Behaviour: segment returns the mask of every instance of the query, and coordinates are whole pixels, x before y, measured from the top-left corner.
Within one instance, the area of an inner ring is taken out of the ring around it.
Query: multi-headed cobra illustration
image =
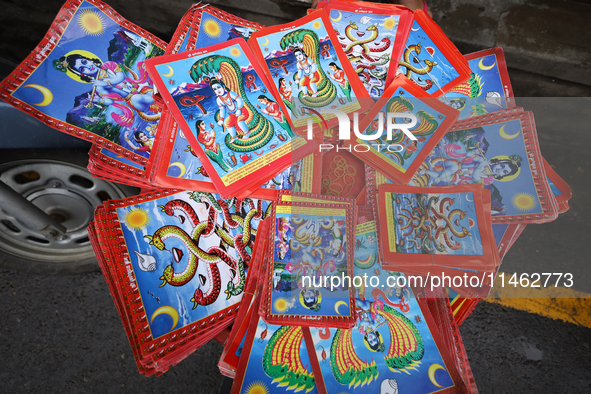
[[[410,197],[401,196],[412,208],[401,208],[398,221],[403,237],[408,237],[405,244],[403,238],[399,242],[401,249],[409,250],[413,249],[421,253],[429,253],[446,252],[448,247],[452,250],[457,250],[462,247],[456,238],[464,238],[470,235],[469,229],[460,225],[460,221],[466,217],[466,212],[459,209],[449,211],[454,202],[453,198],[443,198],[439,203],[439,197],[422,194],[418,194]],[[399,194],[396,198],[396,203],[400,205],[401,197]],[[473,219],[469,218],[469,226],[473,227],[474,223]],[[459,219],[454,219],[457,215]],[[459,231],[456,227],[460,227]]]

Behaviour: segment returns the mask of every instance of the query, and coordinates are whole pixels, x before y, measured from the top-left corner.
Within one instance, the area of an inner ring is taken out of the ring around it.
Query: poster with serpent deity
[[[261,222],[269,213],[270,202],[264,200],[236,199],[224,200],[213,194],[196,192],[160,193],[117,201],[111,204],[120,224],[118,230],[124,240],[124,260],[140,294],[151,337],[155,339],[193,325],[202,323],[222,312],[229,316],[236,312],[235,308],[241,300],[257,231]]]
[[[205,47],[241,37],[247,40],[252,32],[259,30],[266,26],[243,19],[209,5],[194,4],[181,20],[166,51],[167,55]],[[181,129],[174,123],[163,128],[154,145],[158,147],[157,163],[147,172],[152,176],[155,183],[161,186],[189,189],[211,190],[213,186],[207,172]],[[307,192],[312,192],[311,170],[314,166],[314,155],[308,155],[260,187],[264,189],[300,190]],[[204,96],[195,96],[184,101],[197,112],[202,108]],[[273,193],[268,193],[269,197],[274,197]]]
[[[306,130],[311,125],[316,133],[320,116],[326,121],[321,123],[323,131],[338,124],[338,119],[330,110],[337,110],[345,113],[362,112],[370,108],[373,103],[342,49],[325,10],[317,10],[302,18],[288,24],[269,27],[253,33],[249,43],[271,82],[273,94],[284,103],[297,131]]]
[[[292,130],[289,116],[282,102],[277,102],[269,92],[268,82],[245,41],[240,38],[197,50],[153,59],[148,62],[148,70],[154,79],[159,91],[191,147],[200,160],[207,174],[218,191],[225,196],[239,196],[248,194],[314,150],[316,144],[297,135]],[[196,99],[200,99],[200,105],[194,106]]]
[[[471,74],[469,80],[458,85],[447,92],[445,97],[440,98],[443,102],[460,111],[459,120],[493,112],[515,106],[515,101],[502,47],[498,47],[464,55],[471,70]]]
[[[466,268],[476,270],[491,270],[500,264],[500,260],[494,237],[490,212],[490,193],[479,185],[466,185],[451,187],[418,188],[410,186],[384,184],[379,187],[379,213],[385,219],[381,221],[382,249],[385,265],[396,266],[430,266],[435,265],[449,267]]]
[[[498,253],[498,257],[493,253],[495,267],[484,270],[475,265],[463,268],[443,266],[423,265],[415,264],[403,267],[396,262],[383,265],[383,268],[389,270],[403,270],[407,274],[425,275],[443,277],[444,275],[448,277],[457,277],[467,275],[465,280],[445,283],[445,290],[452,303],[456,296],[463,299],[468,298],[483,298],[487,297],[492,289],[493,282],[502,259],[509,249],[511,245],[511,241],[519,230],[519,225],[515,224],[493,224],[492,230]],[[472,277],[472,284],[468,279]],[[476,276],[479,280],[476,284]],[[454,239],[453,234],[450,239]]]
[[[310,359],[303,335],[303,328],[296,326],[267,324],[258,314],[252,313],[249,325],[240,359],[238,371],[230,394],[271,393],[307,393],[314,394],[318,392],[310,363]]]
[[[352,306],[353,289],[351,282],[353,267],[352,244],[355,230],[353,226],[354,209],[352,204],[340,204],[324,199],[332,204],[313,202],[303,202],[309,199],[292,196],[286,201],[278,201],[276,208],[272,230],[274,237],[272,248],[273,264],[268,270],[265,284],[266,289],[261,306],[261,314],[267,322],[275,324],[289,324],[302,326],[323,324],[338,327],[350,327],[355,319]]]
[[[66,3],[57,16],[47,34],[34,51],[0,85],[0,97],[12,105],[58,130],[92,142],[109,149],[137,163],[146,164],[151,151],[162,109],[153,98],[153,85],[145,67],[146,60],[163,54],[166,43],[142,29],[127,21],[106,4],[98,0],[74,0]]]
[[[427,97],[425,92],[402,75],[398,75],[369,113],[364,117],[359,126],[362,134],[356,136],[354,140],[346,141],[345,145],[354,147],[350,152],[399,183],[406,184],[410,181],[425,159],[454,123],[459,115],[458,111],[445,105],[435,98]],[[390,114],[399,113],[390,120]]]
[[[155,183],[161,186],[188,189],[215,190],[214,186],[207,171],[180,128],[175,124],[163,132],[158,138],[170,141],[164,143],[152,171],[150,171]],[[269,180],[261,186],[259,190],[252,192],[258,197],[275,199],[279,190],[290,190],[311,193],[316,191],[318,182],[314,180],[314,175],[321,167],[322,156],[318,152],[309,154]]]
[[[430,96],[439,97],[455,86],[468,80],[471,72],[467,61],[455,46],[447,37],[438,25],[422,10],[415,10],[414,19],[398,65],[398,72],[403,74],[418,86],[427,92]]]
[[[179,53],[216,44],[240,37],[247,39],[253,31],[259,30],[265,26],[238,17],[218,9],[210,5],[193,4],[190,9],[183,17],[166,51],[166,55]],[[205,169],[180,128],[175,125],[164,127],[161,134],[168,134],[159,138],[154,145],[158,147],[159,155],[157,161],[167,161],[168,165],[157,163],[153,166],[154,171],[150,171],[156,184],[161,186],[203,190],[214,187]],[[194,96],[184,102],[198,113],[201,109],[203,96]],[[163,171],[158,171],[161,166]],[[171,80],[175,80],[174,76]]]
[[[398,276],[403,278],[403,274],[393,272],[383,271],[378,275],[373,276],[391,290],[391,296],[376,291],[382,288],[366,289],[364,296],[358,294],[355,299],[357,318],[354,328],[340,329],[324,327],[305,328],[304,335],[309,352],[316,382],[320,393],[402,393],[406,392],[419,393],[461,393],[465,388],[449,351],[439,334],[438,328],[427,309],[422,309],[410,289],[404,287],[386,286],[386,282],[396,284]]]
[[[324,8],[329,15],[333,27],[338,34],[338,40],[367,91],[371,97],[379,98],[395,77],[398,61],[409,31],[412,18],[412,13],[409,9],[395,5],[382,5],[376,6],[371,3],[364,4],[335,1],[328,3],[319,3],[319,8]]]

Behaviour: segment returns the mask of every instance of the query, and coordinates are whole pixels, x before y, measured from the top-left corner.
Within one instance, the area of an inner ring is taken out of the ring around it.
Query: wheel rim
[[[86,259],[94,256],[86,228],[93,219],[94,209],[105,200],[125,197],[124,193],[112,183],[92,177],[85,168],[73,164],[52,160],[21,160],[0,165],[0,179],[68,229],[64,237],[49,240],[41,233],[24,225],[18,218],[9,214],[0,208],[0,249],[23,258],[40,261],[66,262]]]

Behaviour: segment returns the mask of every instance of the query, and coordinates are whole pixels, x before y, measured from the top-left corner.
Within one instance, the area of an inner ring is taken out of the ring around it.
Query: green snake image
[[[301,48],[308,58],[312,59],[317,65],[317,72],[319,75],[319,79],[316,83],[317,89],[317,93],[316,97],[309,96],[300,91],[298,95],[300,101],[303,105],[316,108],[327,106],[335,100],[337,96],[337,91],[335,86],[330,80],[320,65],[319,48],[319,39],[316,33],[311,30],[305,29],[298,29],[282,37],[280,41],[280,45],[283,50]],[[294,79],[298,76],[296,72]]]
[[[220,75],[223,82],[230,90],[238,94],[244,102],[243,111],[244,120],[250,132],[250,136],[244,139],[236,138],[232,140],[230,133],[225,136],[225,145],[231,150],[237,152],[251,152],[262,148],[270,142],[274,135],[275,131],[273,124],[261,114],[257,110],[249,100],[246,94],[243,77],[240,66],[233,60],[229,57],[217,55],[213,55],[198,60],[191,66],[190,73],[191,78],[197,83],[201,81],[208,81],[212,74],[216,74]],[[215,120],[219,121],[219,109],[215,115]]]
[[[382,79],[386,77],[387,73],[387,69],[380,69],[376,70],[375,67],[387,64],[390,62],[390,58],[388,54],[383,54],[377,61],[369,63],[367,66],[363,65],[367,72],[375,78],[378,79]]]
[[[273,383],[278,383],[279,387],[284,387],[289,390],[310,392],[315,386],[315,380],[312,372],[308,372],[302,363],[300,355],[300,349],[306,346],[302,343],[303,337],[303,332],[301,327],[289,326],[281,326],[274,332],[266,346],[263,355],[263,369],[267,375],[273,379]]]
[[[376,260],[376,254],[370,254],[366,259],[362,260],[355,258],[354,262],[355,266],[362,269],[366,269],[370,268],[375,264]]]
[[[223,292],[227,295],[226,299],[230,299],[233,296],[238,295],[242,293],[244,289],[246,277],[245,268],[245,264],[243,260],[239,259],[237,266],[238,274],[240,278],[238,286],[231,281],[228,282],[227,289]]]
[[[484,83],[482,80],[481,76],[473,72],[472,72],[468,81],[462,83],[458,85],[449,91],[450,93],[452,92],[459,93],[469,98],[473,98],[478,97],[482,94],[482,88]]]

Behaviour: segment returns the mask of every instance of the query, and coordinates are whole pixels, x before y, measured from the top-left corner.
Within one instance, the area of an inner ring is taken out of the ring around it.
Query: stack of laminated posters
[[[458,327],[491,290],[503,259],[528,224],[549,222],[569,209],[570,188],[541,155],[533,113],[517,106],[502,48],[493,48],[463,56],[426,12],[397,5],[345,0],[324,1],[300,19],[268,27],[205,4],[193,4],[181,19],[169,44],[128,21],[100,0],[68,0],[35,50],[0,85],[0,98],[55,129],[92,142],[87,167],[95,177],[140,188],[143,194],[102,203],[87,231],[130,343],[139,371],[145,375],[161,375],[214,337],[225,344],[218,365],[221,373],[234,379],[232,393],[307,392],[329,393],[356,392],[477,393]]]
[[[179,192],[172,190],[163,190],[125,199],[110,201],[97,209],[95,219],[89,230],[98,259],[120,314],[134,352],[140,372],[144,374],[162,373],[214,337],[233,322],[239,309],[252,256],[261,223],[269,214],[272,206],[267,200],[235,199],[225,200],[216,195],[202,192]]]
[[[62,8],[44,38],[35,50],[23,61],[19,67],[0,84],[0,97],[19,109],[30,114],[55,129],[89,141],[139,165],[144,165],[148,162],[163,108],[153,96],[154,87],[146,68],[146,60],[164,54],[166,43],[144,30],[126,20],[105,3],[97,0],[68,1]]]
[[[492,228],[490,193],[479,185],[421,188],[385,184],[379,187],[379,207],[381,233],[380,242],[384,268],[401,269],[405,272],[422,274],[428,277],[433,274],[432,281],[446,274],[462,279],[457,270],[472,270],[469,280],[452,282],[454,287],[486,296],[490,290],[491,284],[501,261],[491,229]]]

